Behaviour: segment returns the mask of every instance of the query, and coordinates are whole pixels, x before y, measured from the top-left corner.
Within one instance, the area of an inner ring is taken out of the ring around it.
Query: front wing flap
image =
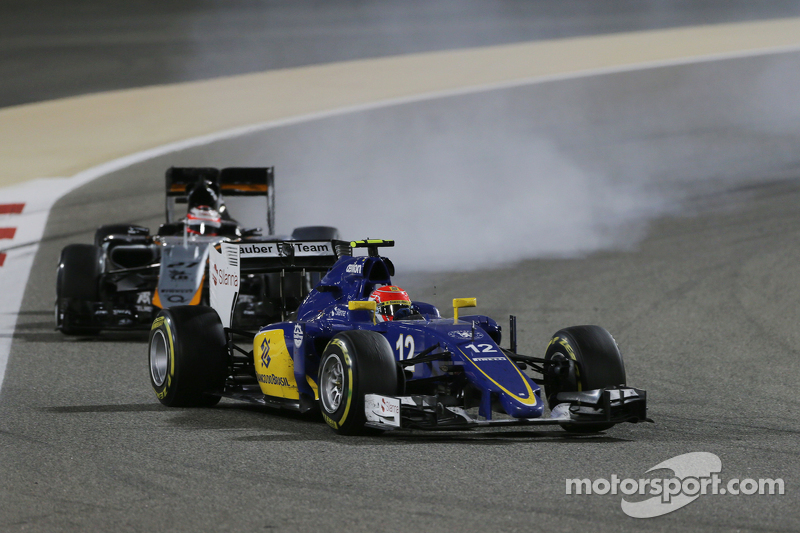
[[[625,422],[653,422],[647,417],[646,392],[640,389],[628,388],[609,388],[579,392],[561,393],[557,395],[558,404],[552,411],[549,417],[533,418],[508,418],[487,420],[474,417],[461,407],[446,406],[435,396],[384,396],[373,394],[365,395],[365,404],[366,427],[383,429],[454,430],[493,426],[541,425],[562,425],[572,428],[603,426]]]
[[[62,297],[59,302],[56,318],[56,329],[71,328],[106,330],[119,329],[123,330],[134,329],[149,329],[158,309],[149,304],[137,304],[122,302],[91,302]],[[145,291],[141,294],[151,294]]]

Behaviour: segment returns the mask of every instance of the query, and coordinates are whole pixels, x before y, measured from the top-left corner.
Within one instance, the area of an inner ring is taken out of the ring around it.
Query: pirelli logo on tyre
[[[548,346],[552,345],[552,344],[556,343],[563,347],[571,359],[576,360],[575,354],[573,349],[571,345],[567,341],[567,340],[560,337],[555,337],[551,339],[551,340]]]

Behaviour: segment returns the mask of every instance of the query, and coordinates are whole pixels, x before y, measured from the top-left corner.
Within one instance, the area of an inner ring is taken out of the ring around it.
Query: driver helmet
[[[191,208],[186,218],[186,228],[188,233],[193,235],[216,236],[221,226],[221,216],[219,212],[206,205],[196,206]]]
[[[218,188],[213,182],[207,179],[200,179],[192,186],[187,199],[189,209],[205,206],[213,209],[219,211],[222,204]]]
[[[397,286],[392,285],[388,285],[376,289],[370,294],[369,299],[377,304],[375,317],[377,321],[381,322],[394,320],[395,315],[399,310],[404,309],[411,310],[411,301],[406,291]]]

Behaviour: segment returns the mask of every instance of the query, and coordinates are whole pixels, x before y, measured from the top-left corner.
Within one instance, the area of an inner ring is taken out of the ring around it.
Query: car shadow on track
[[[489,445],[506,444],[516,444],[533,441],[541,442],[588,443],[612,443],[629,442],[629,439],[615,437],[604,434],[576,434],[558,430],[549,431],[533,430],[492,430],[482,429],[471,431],[443,432],[430,432],[401,430],[364,436],[345,436],[336,434],[327,426],[319,413],[302,414],[286,411],[278,411],[265,407],[233,403],[224,403],[214,408],[182,410],[170,422],[183,429],[206,430],[249,430],[255,432],[262,430],[262,434],[235,436],[230,439],[239,442],[302,442],[312,440],[357,446],[401,446],[425,443]]]
[[[14,334],[14,340],[32,343],[94,343],[98,344],[107,343],[134,343],[146,345],[149,333],[148,331],[106,331],[94,336],[67,336],[55,330],[52,322],[45,323],[34,323],[33,328],[28,324],[18,324],[17,329]],[[39,331],[33,331],[37,329],[38,327]]]
[[[262,406],[225,402],[212,408],[168,408],[155,401],[151,403],[52,406],[39,408],[44,412],[63,414],[102,413],[156,413],[167,415],[166,422],[177,429],[188,431],[246,431],[252,434],[236,436],[231,432],[230,440],[238,442],[296,442],[321,441],[352,446],[404,446],[425,443],[487,445],[508,445],[534,441],[541,442],[578,443],[616,443],[629,442],[633,439],[615,437],[604,433],[592,434],[569,433],[561,430],[536,430],[480,429],[469,431],[432,432],[399,430],[363,436],[346,436],[335,434],[326,424],[318,412],[303,414],[287,411],[278,411]]]
[[[160,411],[164,409],[160,404],[119,404],[97,405],[54,406],[40,409],[46,412],[65,414],[86,413],[114,413],[147,412]]]

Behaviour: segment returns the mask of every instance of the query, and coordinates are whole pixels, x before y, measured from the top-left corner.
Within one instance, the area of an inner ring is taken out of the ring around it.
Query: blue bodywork
[[[421,393],[450,395],[461,403],[479,407],[479,415],[491,420],[492,411],[503,411],[514,418],[537,418],[542,416],[544,407],[539,386],[510,360],[500,347],[501,329],[493,319],[480,315],[461,316],[458,320],[442,318],[435,306],[422,302],[413,302],[414,316],[387,322],[374,322],[372,311],[348,310],[349,301],[365,301],[375,288],[390,284],[394,267],[387,258],[376,256],[345,257],[339,259],[304,300],[290,320],[263,327],[260,332],[282,328],[294,365],[294,373],[299,393],[313,399],[316,394],[307,379],[316,382],[320,357],[328,342],[338,333],[355,329],[375,331],[386,337],[398,362],[405,361],[421,354],[444,354],[440,360],[405,366],[406,390],[428,390]]]

